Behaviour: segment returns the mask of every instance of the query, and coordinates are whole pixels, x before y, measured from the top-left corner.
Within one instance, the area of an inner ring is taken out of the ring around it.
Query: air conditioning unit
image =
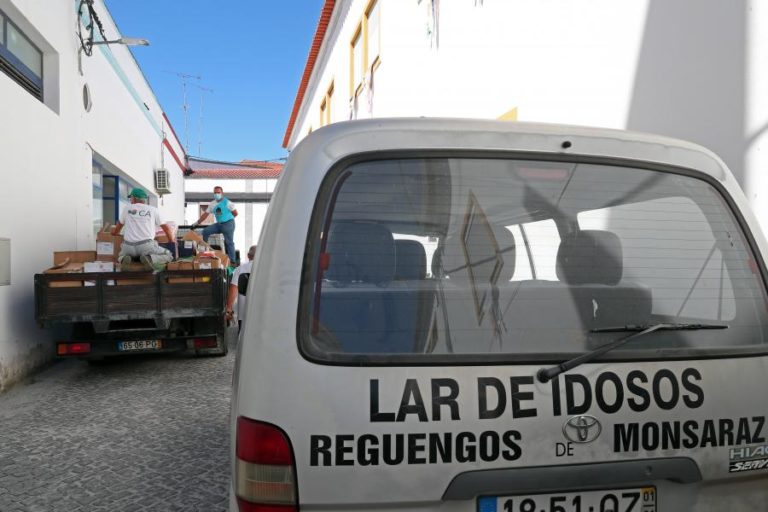
[[[157,169],[154,171],[155,183],[155,188],[158,194],[162,195],[171,193],[170,182],[170,177],[169,173],[167,169]]]

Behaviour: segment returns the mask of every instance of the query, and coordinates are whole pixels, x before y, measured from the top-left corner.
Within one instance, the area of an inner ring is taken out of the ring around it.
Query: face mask
[[[214,196],[215,200],[221,200],[222,198],[222,194],[220,193],[215,193]]]

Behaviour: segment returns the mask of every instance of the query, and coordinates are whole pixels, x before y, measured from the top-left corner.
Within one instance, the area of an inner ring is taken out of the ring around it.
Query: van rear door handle
[[[696,461],[686,457],[676,457],[614,462],[483,470],[462,473],[456,476],[447,487],[443,495],[443,500],[469,500],[481,495],[505,495],[555,492],[565,489],[600,489],[613,487],[619,485],[645,485],[654,480],[668,480],[673,482],[687,484],[702,481],[702,476]]]

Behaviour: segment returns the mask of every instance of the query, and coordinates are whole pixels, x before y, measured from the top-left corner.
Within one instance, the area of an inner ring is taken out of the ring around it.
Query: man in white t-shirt
[[[246,296],[239,293],[239,282],[241,279],[250,279],[250,275],[252,271],[252,266],[257,246],[254,245],[249,248],[247,256],[249,260],[237,267],[233,273],[227,297],[227,308],[226,313],[228,319],[232,319],[234,315],[233,306],[236,298],[237,299],[238,311],[237,315],[238,321],[238,328],[241,328],[246,315]]]
[[[147,192],[140,188],[135,188],[130,191],[129,197],[131,204],[122,209],[119,220],[112,231],[112,235],[119,235],[124,226],[125,230],[118,260],[121,264],[126,264],[137,258],[149,269],[153,269],[155,264],[167,263],[173,260],[173,256],[169,250],[159,246],[154,239],[157,226],[161,227],[169,240],[175,242],[174,235],[168,225],[164,223],[157,209],[147,203],[148,197]]]

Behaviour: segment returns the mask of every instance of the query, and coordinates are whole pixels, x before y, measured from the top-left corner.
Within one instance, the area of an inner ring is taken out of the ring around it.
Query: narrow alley
[[[226,509],[226,487],[229,476],[227,427],[232,365],[236,353],[231,349],[227,357],[198,358],[188,355],[142,356],[94,365],[78,360],[61,361],[0,396],[0,422],[3,426],[0,444],[0,459],[6,463],[0,476],[0,510],[34,512],[63,511],[154,510],[217,511]]]

